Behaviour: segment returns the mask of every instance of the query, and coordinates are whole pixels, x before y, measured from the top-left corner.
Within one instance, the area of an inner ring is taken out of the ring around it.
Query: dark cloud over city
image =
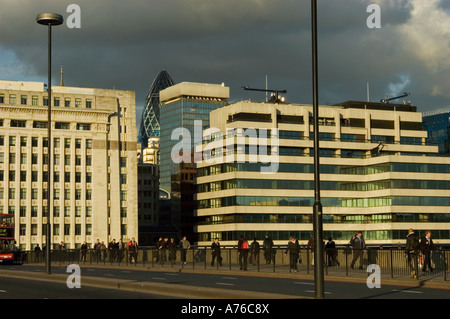
[[[36,15],[41,12],[57,12],[64,16],[66,23],[53,29],[53,84],[59,84],[59,68],[63,64],[65,85],[72,86],[122,89],[136,91],[137,112],[139,117],[149,87],[160,70],[167,70],[177,83],[185,81],[225,84],[231,88],[231,101],[246,99],[264,100],[264,93],[242,90],[243,85],[264,89],[267,85],[269,89],[287,90],[287,102],[312,104],[311,72],[311,12],[309,0],[135,0],[131,1],[101,0],[89,1],[81,0],[62,1],[0,0],[0,80],[47,81],[47,29],[36,23]],[[450,5],[448,0],[318,0],[319,74],[319,100],[321,104],[333,104],[348,100],[365,100],[369,97],[372,102],[407,92],[412,95],[405,98],[424,112],[450,106]],[[371,3],[380,5],[381,28],[369,28],[366,22],[371,13],[366,10]],[[72,13],[65,10],[72,2],[80,7],[81,28],[69,28],[66,21]]]

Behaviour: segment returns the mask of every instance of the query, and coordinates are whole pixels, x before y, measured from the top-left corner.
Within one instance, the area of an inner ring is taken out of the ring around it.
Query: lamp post
[[[47,212],[46,235],[46,270],[48,274],[51,274],[51,259],[50,255],[51,249],[51,225],[50,221],[51,211],[50,213],[52,196],[51,192],[52,172],[52,161],[51,156],[52,152],[51,131],[51,105],[52,101],[51,94],[51,27],[63,24],[63,17],[56,13],[39,13],[36,18],[37,23],[48,27],[48,84],[47,88],[48,92],[48,148],[47,164],[48,168],[47,185]]]
[[[324,299],[324,289],[323,248],[322,241],[323,226],[322,217],[322,208],[320,196],[320,171],[319,156],[320,152],[319,145],[319,123],[318,119],[319,115],[318,98],[318,65],[317,42],[317,0],[311,0],[312,32],[312,55],[313,77],[313,109],[314,131],[314,175],[315,197],[313,212],[314,254],[314,268],[315,290],[315,297],[318,299]]]

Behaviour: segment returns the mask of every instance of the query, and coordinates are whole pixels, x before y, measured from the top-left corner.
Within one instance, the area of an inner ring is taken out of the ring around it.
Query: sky
[[[287,90],[285,97],[288,103],[312,104],[311,1],[306,0],[96,0],[0,0],[0,80],[47,82],[47,29],[36,23],[36,14],[43,12],[56,12],[64,16],[65,24],[52,28],[52,85],[58,85],[61,64],[64,71],[64,86],[131,90],[136,92],[136,108],[138,124],[147,93],[154,79],[161,70],[167,70],[176,83],[193,82],[224,84],[230,88],[230,103],[242,100],[265,101],[265,93],[244,90],[243,86],[260,89]],[[420,113],[450,107],[450,0],[318,0],[318,54],[319,104],[330,105],[350,100],[358,100],[378,102],[385,97],[395,97],[407,92],[409,96],[392,102],[408,102],[417,106]],[[367,21],[374,21],[373,11],[367,11],[370,4],[378,4],[380,28],[369,28]],[[74,11],[67,10],[70,3],[80,7],[79,28],[69,27],[69,21],[74,21]]]

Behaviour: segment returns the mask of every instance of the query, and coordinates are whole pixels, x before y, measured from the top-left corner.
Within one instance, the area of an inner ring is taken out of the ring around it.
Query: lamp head
[[[62,15],[55,13],[41,13],[37,15],[36,20],[38,24],[45,25],[60,25],[62,24],[64,20]]]

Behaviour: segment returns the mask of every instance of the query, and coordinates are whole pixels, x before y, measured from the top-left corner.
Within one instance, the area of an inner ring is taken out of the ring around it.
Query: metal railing
[[[286,246],[274,246],[271,251],[267,252],[261,248],[258,253],[252,253],[251,249],[248,249],[245,265],[241,265],[240,253],[236,247],[221,247],[220,262],[218,256],[213,257],[211,247],[194,247],[184,252],[178,248],[174,250],[164,249],[158,250],[154,247],[140,247],[136,253],[131,252],[127,249],[119,250],[70,249],[64,250],[52,250],[51,255],[52,264],[57,265],[79,264],[84,265],[99,265],[130,266],[156,268],[176,268],[218,270],[238,270],[242,267],[246,267],[250,271],[274,273],[284,273],[292,271],[290,253],[286,251]],[[369,247],[362,250],[355,250],[349,247],[338,247],[332,250],[324,249],[324,259],[325,275],[351,276],[357,274],[366,274],[368,265],[375,264],[379,267],[381,274],[393,278],[410,277],[411,270],[407,255],[404,248]],[[431,263],[434,270],[426,273],[422,272],[424,257],[422,253],[418,253],[414,259],[418,278],[424,275],[447,280],[450,269],[450,248],[439,248],[431,252]],[[303,246],[294,264],[296,272],[309,274],[314,272],[313,251]],[[45,251],[20,251],[15,253],[17,263],[31,264],[38,263],[45,263]]]

